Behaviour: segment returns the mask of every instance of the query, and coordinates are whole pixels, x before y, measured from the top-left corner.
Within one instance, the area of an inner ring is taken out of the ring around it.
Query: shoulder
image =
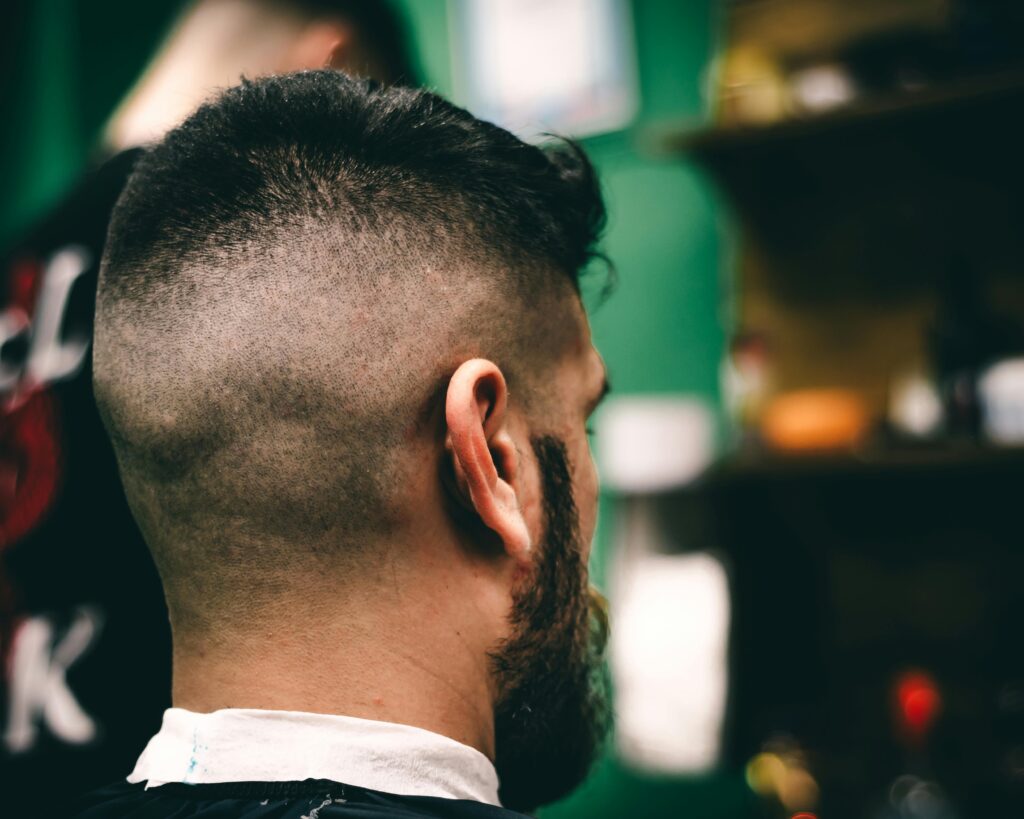
[[[80,801],[72,815],[76,819],[112,819],[130,816],[134,819],[160,819],[172,815],[188,816],[194,819],[243,819],[272,816],[276,819],[390,819],[415,819],[420,816],[444,819],[523,819],[523,815],[497,807],[470,801],[425,797],[407,797],[377,792],[321,780],[307,780],[303,782],[268,783],[259,782],[198,785],[171,784],[145,790],[141,784],[117,783],[90,793]]]

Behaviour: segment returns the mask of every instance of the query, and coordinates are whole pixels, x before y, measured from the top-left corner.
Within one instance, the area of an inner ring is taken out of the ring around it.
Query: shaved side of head
[[[411,451],[438,439],[437,412],[446,378],[468,357],[488,356],[506,373],[512,395],[526,408],[539,405],[544,372],[579,333],[554,306],[577,295],[577,277],[591,255],[605,216],[593,169],[572,145],[546,150],[528,144],[427,92],[358,82],[334,71],[314,71],[244,83],[204,106],[142,157],[114,213],[99,282],[94,351],[95,395],[116,450],[128,499],[161,571],[175,629],[208,632],[278,598],[283,589],[341,565],[366,570],[394,531],[410,524],[415,509],[405,493]]]

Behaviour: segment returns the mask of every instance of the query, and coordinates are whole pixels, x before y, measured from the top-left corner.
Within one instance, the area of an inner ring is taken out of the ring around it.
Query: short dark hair
[[[131,270],[131,257],[166,258],[172,271],[181,259],[208,249],[252,242],[255,232],[276,228],[282,219],[323,220],[348,219],[353,230],[399,218],[437,229],[471,230],[491,250],[553,264],[574,282],[593,255],[606,218],[596,173],[580,147],[569,141],[558,141],[542,150],[428,92],[352,79],[338,71],[318,70],[244,82],[201,108],[139,161],[115,212],[107,246],[108,286],[115,286],[120,272]]]
[[[597,178],[583,152],[572,143],[533,146],[428,92],[353,80],[336,71],[320,70],[245,82],[204,106],[141,157],[114,211],[98,288],[93,370],[97,399],[114,444],[130,501],[164,576],[173,615],[183,621],[197,586],[220,594],[236,585],[252,597],[257,567],[295,566],[297,540],[319,555],[347,552],[392,528],[403,512],[392,478],[411,433],[429,415],[438,390],[461,360],[478,354],[502,365],[515,398],[527,401],[546,362],[572,341],[556,304],[578,292],[578,276],[592,255],[605,218]],[[187,578],[191,595],[175,600],[174,579]]]

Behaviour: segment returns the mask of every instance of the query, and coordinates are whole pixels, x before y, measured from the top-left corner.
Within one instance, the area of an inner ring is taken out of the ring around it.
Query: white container
[[[992,442],[1006,446],[1024,445],[1024,356],[1000,361],[983,372],[978,381],[978,392],[982,409],[982,421],[985,434]]]
[[[714,456],[715,419],[712,410],[703,401],[683,396],[631,396],[609,400],[600,415],[596,442],[602,485],[607,489],[629,494],[659,492],[687,484],[707,468]]]

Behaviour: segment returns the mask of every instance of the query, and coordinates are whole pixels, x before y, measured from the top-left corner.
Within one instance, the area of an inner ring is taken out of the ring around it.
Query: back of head
[[[441,445],[437,421],[446,379],[467,357],[487,356],[503,367],[514,399],[535,405],[546,366],[571,339],[553,304],[576,295],[578,273],[587,260],[604,216],[592,168],[572,145],[549,151],[532,146],[427,92],[383,87],[326,70],[267,78],[231,89],[195,113],[142,157],[113,215],[97,296],[94,373],[97,400],[117,453],[127,496],[161,571],[175,628],[206,629],[232,621],[334,565],[366,566],[416,514],[412,451]]]

